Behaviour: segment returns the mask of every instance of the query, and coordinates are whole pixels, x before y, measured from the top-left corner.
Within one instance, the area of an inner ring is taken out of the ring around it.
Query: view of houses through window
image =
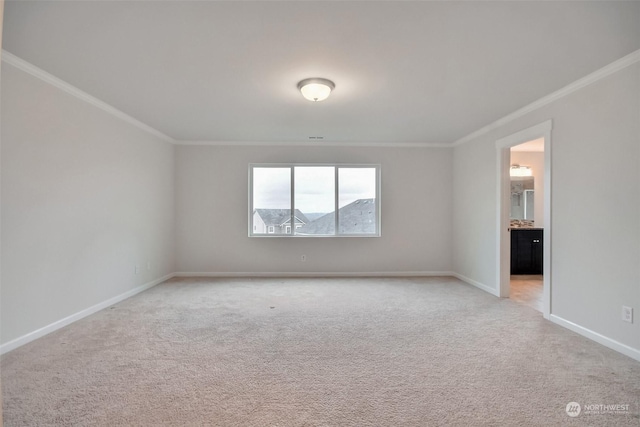
[[[250,165],[250,236],[271,235],[308,236],[363,235],[376,236],[380,235],[379,218],[379,177],[380,169],[378,165]]]

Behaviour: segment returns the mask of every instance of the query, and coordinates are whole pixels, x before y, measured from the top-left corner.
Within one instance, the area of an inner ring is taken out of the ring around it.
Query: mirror
[[[511,177],[511,211],[510,218],[517,220],[534,220],[534,181],[533,177]]]

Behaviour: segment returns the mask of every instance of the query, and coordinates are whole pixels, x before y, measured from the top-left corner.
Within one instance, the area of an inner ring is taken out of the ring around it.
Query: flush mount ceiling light
[[[317,102],[325,100],[330,95],[331,91],[335,88],[335,84],[331,81],[323,78],[309,78],[303,80],[298,83],[298,88],[306,99],[313,102]]]

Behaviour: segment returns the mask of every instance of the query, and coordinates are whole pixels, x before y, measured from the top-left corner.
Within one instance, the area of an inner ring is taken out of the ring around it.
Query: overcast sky
[[[296,181],[295,196],[296,208],[305,213],[328,213],[334,211],[334,200],[335,176],[333,167],[295,167]],[[276,208],[287,209],[291,207],[290,194],[290,180],[291,176],[289,168],[262,168],[258,167],[253,169],[253,188],[254,208]],[[370,198],[375,198],[375,168],[339,168],[339,204],[341,208],[357,199]]]

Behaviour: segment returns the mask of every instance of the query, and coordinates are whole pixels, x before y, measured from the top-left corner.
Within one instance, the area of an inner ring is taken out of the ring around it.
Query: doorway
[[[550,120],[496,141],[498,173],[497,188],[498,196],[497,235],[497,273],[500,297],[509,297],[523,302],[541,311],[544,317],[548,319],[551,312],[551,141],[552,120]],[[536,155],[523,154],[535,149],[543,153]],[[512,261],[517,276],[512,277]],[[538,176],[538,187],[534,186],[536,175]],[[519,176],[512,181],[512,173]],[[539,189],[537,199],[535,188]]]
[[[510,225],[510,281],[509,298],[513,300],[542,312],[543,308],[542,296],[543,292],[543,250],[544,208],[544,137],[510,147]]]

